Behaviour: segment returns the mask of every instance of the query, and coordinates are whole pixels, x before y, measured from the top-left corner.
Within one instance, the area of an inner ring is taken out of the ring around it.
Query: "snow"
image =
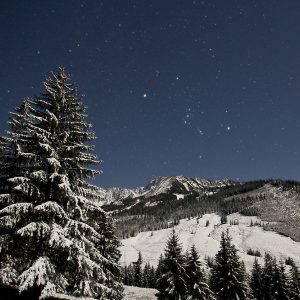
[[[183,194],[178,194],[174,193],[173,195],[175,195],[177,199],[177,200],[184,199],[185,195]]]
[[[157,205],[162,201],[152,201],[154,202],[148,201],[147,204],[146,202],[144,206],[147,207],[152,207]]]
[[[248,270],[253,266],[254,256],[247,255],[248,248],[261,251],[262,257],[257,258],[262,263],[264,254],[268,252],[279,260],[284,260],[290,256],[299,267],[300,265],[300,243],[295,242],[289,238],[270,231],[264,231],[262,227],[256,226],[250,226],[251,219],[253,223],[261,221],[257,217],[245,216],[236,213],[228,216],[228,224],[220,225],[220,216],[216,214],[206,214],[200,219],[198,225],[196,219],[186,220],[188,219],[181,220],[178,226],[175,226],[176,233],[178,234],[183,247],[183,251],[187,251],[194,243],[203,261],[206,255],[212,257],[218,252],[220,245],[221,233],[228,228],[233,241],[237,248],[239,256],[244,260]],[[140,232],[137,236],[122,240],[122,245],[120,249],[122,256],[120,262],[123,266],[136,261],[138,257],[138,252],[141,251],[145,263],[148,262],[152,265],[157,265],[160,254],[164,253],[165,244],[172,229],[168,228],[157,231]],[[229,225],[230,220],[239,220],[239,225]],[[209,222],[209,226],[205,227],[207,219]]]
[[[30,287],[35,286],[33,285],[41,286],[45,285],[49,282],[49,278],[48,276],[49,274],[53,274],[55,271],[53,265],[52,265],[47,257],[40,257],[32,266],[20,275],[19,279],[20,283],[19,290],[21,292],[26,290]]]
[[[154,295],[159,292],[155,289],[146,288],[142,288],[131,286],[124,286],[125,290],[124,289],[125,295],[126,296],[122,299],[125,300],[157,300],[157,297]]]
[[[136,198],[140,197],[149,198],[161,194],[167,193],[178,184],[181,186],[180,195],[182,191],[182,193],[186,194],[193,190],[201,192],[208,188],[210,189],[217,190],[218,188],[232,184],[229,180],[211,180],[194,178],[182,176],[162,176],[154,179],[148,184],[144,187],[134,188],[136,189],[118,188],[102,189],[98,192],[103,200],[99,201],[101,205],[113,203],[118,205],[122,204],[122,201],[127,198]]]
[[[17,214],[15,215],[25,214],[33,208],[33,205],[30,203],[16,203],[11,205],[10,205],[6,207],[1,210],[0,211],[0,215],[3,214]]]
[[[53,215],[61,219],[66,218],[66,214],[63,209],[58,203],[51,201],[47,201],[42,204],[35,207],[34,209],[37,213],[38,212],[45,214]]]
[[[31,222],[17,231],[16,234],[20,235],[21,236],[26,236],[33,237],[34,234],[37,234],[40,238],[40,236],[43,237],[49,234],[51,230],[50,226],[47,223],[43,222]]]

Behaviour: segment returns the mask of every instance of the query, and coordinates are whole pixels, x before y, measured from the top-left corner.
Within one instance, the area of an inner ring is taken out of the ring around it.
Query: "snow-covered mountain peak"
[[[123,199],[142,197],[147,198],[155,196],[162,194],[188,194],[194,191],[199,192],[206,192],[213,191],[219,188],[230,185],[234,185],[235,183],[227,179],[221,180],[212,180],[206,179],[194,178],[183,176],[159,176],[150,181],[151,182],[144,187],[141,187],[133,189],[121,188],[110,188],[105,190],[101,188],[101,197],[103,198],[102,205],[114,203],[115,204],[122,204]]]

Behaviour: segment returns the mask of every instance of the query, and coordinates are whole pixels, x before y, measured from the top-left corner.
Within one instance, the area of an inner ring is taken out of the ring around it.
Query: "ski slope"
[[[239,256],[245,261],[248,271],[252,266],[255,257],[246,254],[249,248],[260,251],[262,256],[257,259],[262,263],[265,252],[269,252],[279,260],[284,260],[290,256],[299,267],[300,265],[300,243],[296,242],[289,238],[270,231],[264,231],[262,227],[256,226],[250,226],[251,219],[253,223],[261,221],[257,217],[249,216],[243,216],[239,214],[233,214],[228,216],[228,224],[220,225],[220,216],[216,214],[206,214],[197,222],[197,218],[181,220],[179,225],[175,226],[175,230],[179,237],[183,247],[183,251],[187,250],[194,244],[199,252],[202,260],[207,256],[213,257],[219,249],[219,243],[222,232],[228,229],[233,241],[237,248]],[[172,229],[170,228],[151,232],[140,232],[137,236],[122,240],[122,245],[120,249],[122,256],[120,261],[122,265],[127,265],[137,260],[139,251],[141,251],[144,263],[148,262],[152,265],[157,265],[160,254],[164,252],[165,244]],[[239,225],[229,225],[230,220],[238,221]],[[209,226],[205,227],[207,220],[209,220]]]

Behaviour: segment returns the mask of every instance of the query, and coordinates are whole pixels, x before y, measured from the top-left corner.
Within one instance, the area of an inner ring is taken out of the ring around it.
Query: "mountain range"
[[[103,199],[101,202],[101,205],[118,204],[122,205],[124,200],[130,198],[135,198],[139,197],[148,198],[156,196],[162,194],[181,194],[185,195],[192,192],[205,193],[211,193],[215,192],[220,188],[234,185],[239,183],[226,179],[220,180],[215,180],[194,178],[182,176],[162,176],[156,178],[152,180],[144,187],[140,187],[132,189],[115,187],[107,189],[101,189],[100,192]]]
[[[176,224],[180,219],[198,216],[208,213],[215,213],[224,216],[234,213],[240,213],[247,216],[256,216],[261,219],[265,230],[275,231],[296,241],[300,241],[300,183],[296,181],[278,180],[273,179],[242,182],[234,181],[226,179],[222,180],[214,180],[194,178],[182,176],[170,176],[166,177],[157,177],[144,187],[132,189],[121,188],[101,189],[100,194],[102,199],[99,204],[115,218],[118,235],[123,238],[134,236],[140,232],[150,230],[160,230]]]

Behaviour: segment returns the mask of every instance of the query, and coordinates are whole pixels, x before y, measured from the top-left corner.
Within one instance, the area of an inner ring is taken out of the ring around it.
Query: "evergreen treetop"
[[[186,275],[184,267],[184,258],[182,252],[182,247],[179,242],[179,238],[174,229],[173,229],[166,244],[166,247],[164,253],[164,257],[161,263],[162,264],[160,268],[161,276],[158,280],[157,290],[159,290],[158,297],[160,299],[178,300],[183,299],[186,293]]]
[[[199,255],[194,245],[193,244],[188,255],[187,260],[186,268],[185,268],[187,276],[187,300],[211,300],[215,299],[211,290],[210,290],[206,276],[200,262]]]
[[[228,230],[222,233],[221,238],[220,249],[216,255],[215,262],[212,268],[211,283],[212,290],[215,292],[217,299],[228,300],[244,300],[248,299],[249,290],[247,284],[247,279],[244,266],[240,261],[235,246],[231,242],[231,238]]]

